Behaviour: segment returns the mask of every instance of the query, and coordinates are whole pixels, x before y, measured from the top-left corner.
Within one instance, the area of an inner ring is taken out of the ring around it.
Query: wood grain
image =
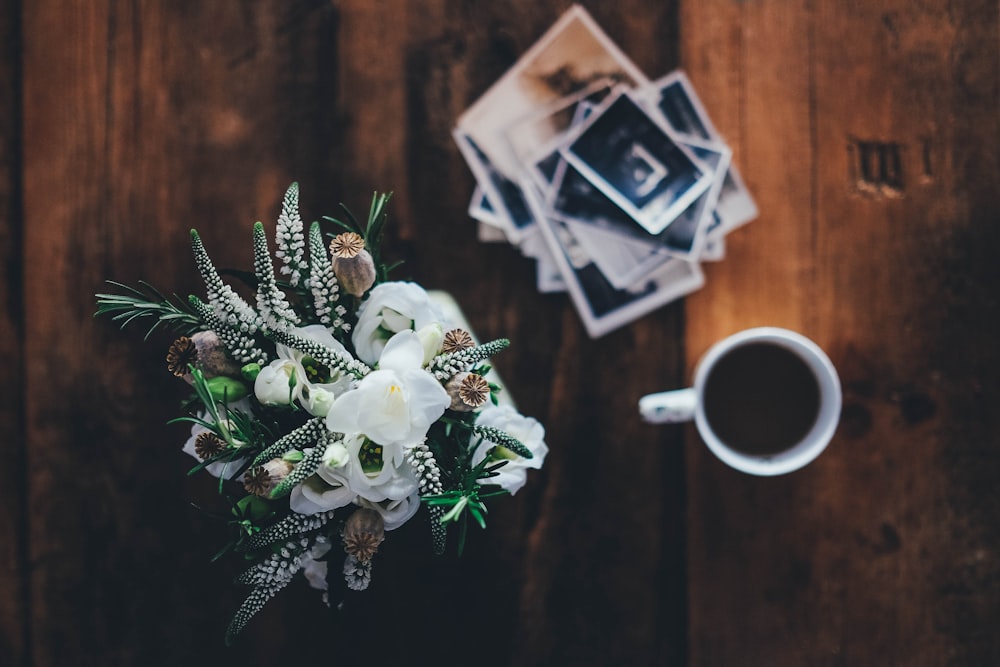
[[[13,2],[0,7],[0,221],[0,316],[0,356],[4,361],[0,373],[0,384],[5,388],[0,406],[0,454],[4,463],[0,467],[0,607],[0,663],[17,667],[30,664],[27,642],[27,574],[25,530],[25,460],[27,448],[24,436],[23,345],[24,322],[22,297],[23,273],[21,175],[21,89],[20,54],[21,40],[19,3]]]
[[[786,479],[754,480],[729,471],[699,448],[690,458],[691,664],[993,664],[1000,648],[982,629],[997,613],[996,521],[1000,461],[995,454],[996,437],[980,430],[992,420],[974,407],[996,395],[997,356],[989,341],[997,323],[996,301],[979,287],[996,283],[996,269],[971,247],[996,247],[995,228],[981,217],[995,196],[979,185],[998,178],[994,145],[999,122],[985,110],[997,102],[997,7],[881,2],[848,12],[838,3],[692,3],[685,6],[684,25],[729,25],[737,33],[718,57],[706,32],[685,32],[684,61],[710,109],[720,109],[719,125],[737,144],[737,159],[762,209],[761,220],[732,236],[726,261],[708,273],[709,288],[688,301],[689,364],[711,342],[741,328],[765,323],[797,328],[827,348],[844,381],[845,402],[841,427],[829,450],[811,467]],[[900,152],[901,185],[890,186],[865,177],[859,146],[863,141]]]
[[[273,225],[282,190],[300,174],[310,208],[330,179],[329,150],[317,137],[331,137],[321,97],[309,91],[329,89],[322,61],[335,20],[328,4],[279,3],[250,12],[237,6],[105,3],[39,3],[25,7],[25,32],[47,38],[25,40],[25,153],[25,240],[32,259],[26,263],[27,361],[30,532],[33,651],[36,664],[178,664],[191,661],[274,660],[293,635],[284,625],[231,653],[222,648],[221,636],[241,593],[227,583],[238,564],[216,570],[207,561],[221,539],[213,523],[190,508],[189,500],[205,500],[207,488],[183,477],[190,462],[178,451],[188,432],[182,425],[163,427],[185,392],[161,368],[169,336],[154,336],[148,346],[139,344],[139,331],[120,333],[107,321],[93,321],[94,295],[109,276],[132,284],[141,277],[182,294],[200,291],[186,244],[187,228],[198,226],[213,257],[222,266],[247,266],[251,223],[260,218]],[[311,630],[321,627],[314,612]],[[326,618],[317,598],[313,608]]]
[[[997,206],[1000,49],[996,3],[883,0],[848,9],[831,0],[662,2],[593,0],[582,4],[651,79],[683,65],[724,136],[761,210],[761,218],[727,238],[727,260],[708,267],[705,289],[595,342],[587,337],[567,297],[536,292],[533,263],[508,246],[481,244],[465,211],[475,182],[449,136],[454,122],[571,3],[321,0],[207,3],[36,0],[0,9],[0,90],[0,159],[0,263],[0,352],[5,360],[0,418],[5,464],[0,470],[0,663],[16,665],[424,664],[573,665],[972,665],[1000,663],[1000,554],[997,435]],[[546,424],[550,458],[517,495],[492,504],[488,532],[472,531],[466,557],[432,557],[419,519],[391,534],[382,551],[371,590],[332,612],[301,581],[269,604],[233,650],[222,646],[222,634],[243,593],[229,582],[239,563],[208,564],[221,540],[216,522],[188,506],[214,500],[207,478],[185,478],[184,425],[166,425],[186,391],[162,367],[170,335],[125,331],[91,316],[104,279],[147,280],[177,294],[202,293],[185,239],[196,226],[219,266],[249,268],[251,223],[273,227],[285,187],[298,180],[306,220],[337,212],[340,201],[363,215],[373,190],[394,190],[386,254],[406,261],[394,276],[453,292],[480,338],[509,337],[513,346],[494,360],[521,411]],[[635,401],[645,393],[682,385],[705,349],[725,335],[762,323],[798,329],[827,348],[845,383],[843,422],[827,453],[801,473],[766,481],[734,473],[710,456],[691,428],[640,424]]]

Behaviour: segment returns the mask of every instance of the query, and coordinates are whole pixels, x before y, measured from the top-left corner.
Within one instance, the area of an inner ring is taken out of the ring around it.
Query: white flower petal
[[[387,370],[404,371],[422,367],[424,355],[424,348],[418,335],[414,331],[406,330],[396,334],[388,341],[379,358],[378,366],[380,370]]]
[[[331,432],[352,434],[361,432],[358,419],[360,410],[364,404],[364,396],[359,390],[355,389],[344,394],[337,399],[331,407],[326,417],[326,425]]]

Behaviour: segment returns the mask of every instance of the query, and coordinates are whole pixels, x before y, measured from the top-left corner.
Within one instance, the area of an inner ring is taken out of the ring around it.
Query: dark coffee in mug
[[[777,454],[796,445],[810,432],[820,412],[820,386],[809,365],[791,350],[770,342],[750,342],[729,350],[712,368],[704,384],[703,401],[706,420],[718,438],[729,447],[745,454],[760,456]]]

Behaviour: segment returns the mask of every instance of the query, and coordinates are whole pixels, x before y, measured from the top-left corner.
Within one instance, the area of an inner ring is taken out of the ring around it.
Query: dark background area
[[[707,267],[703,290],[596,341],[588,339],[567,297],[536,292],[533,263],[506,245],[482,245],[465,210],[475,184],[449,135],[456,118],[556,20],[569,3],[370,0],[226,2],[8,0],[0,5],[0,430],[0,666],[343,664],[624,665],[985,665],[1000,664],[1000,501],[997,214],[1000,209],[1000,8],[995,2],[634,0],[583,2],[598,22],[651,79],[682,65],[723,133],[762,212],[758,220],[728,237],[726,261]],[[104,280],[149,280],[167,292],[201,293],[186,234],[197,226],[218,265],[249,268],[251,223],[274,225],[284,188],[298,180],[306,221],[336,212],[339,201],[363,212],[374,189],[394,190],[386,256],[406,260],[396,275],[453,293],[480,338],[510,337],[514,345],[494,361],[522,411],[546,424],[550,457],[518,495],[493,504],[488,532],[473,532],[465,559],[430,557],[421,523],[413,521],[385,544],[370,597],[351,599],[337,619],[302,582],[273,600],[232,650],[222,647],[223,632],[243,593],[229,581],[238,564],[209,564],[220,533],[188,503],[211,496],[208,478],[186,478],[185,426],[166,426],[186,392],[162,367],[169,336],[150,339],[91,317]],[[685,384],[698,357],[719,337],[764,323],[797,329],[827,349],[846,390],[842,423],[827,452],[805,470],[772,480],[741,475],[713,459],[690,427],[644,425],[635,411],[639,395]]]

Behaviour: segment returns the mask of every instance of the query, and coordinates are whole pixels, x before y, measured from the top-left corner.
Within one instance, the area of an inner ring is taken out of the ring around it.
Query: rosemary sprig
[[[94,315],[112,315],[112,320],[121,322],[121,328],[136,320],[144,318],[154,318],[155,320],[144,336],[144,341],[161,325],[179,332],[185,335],[189,335],[205,328],[201,318],[187,302],[174,295],[172,300],[165,296],[149,283],[140,280],[138,288],[108,279],[107,283],[126,292],[121,294],[109,293],[100,293],[96,295],[98,308]]]

